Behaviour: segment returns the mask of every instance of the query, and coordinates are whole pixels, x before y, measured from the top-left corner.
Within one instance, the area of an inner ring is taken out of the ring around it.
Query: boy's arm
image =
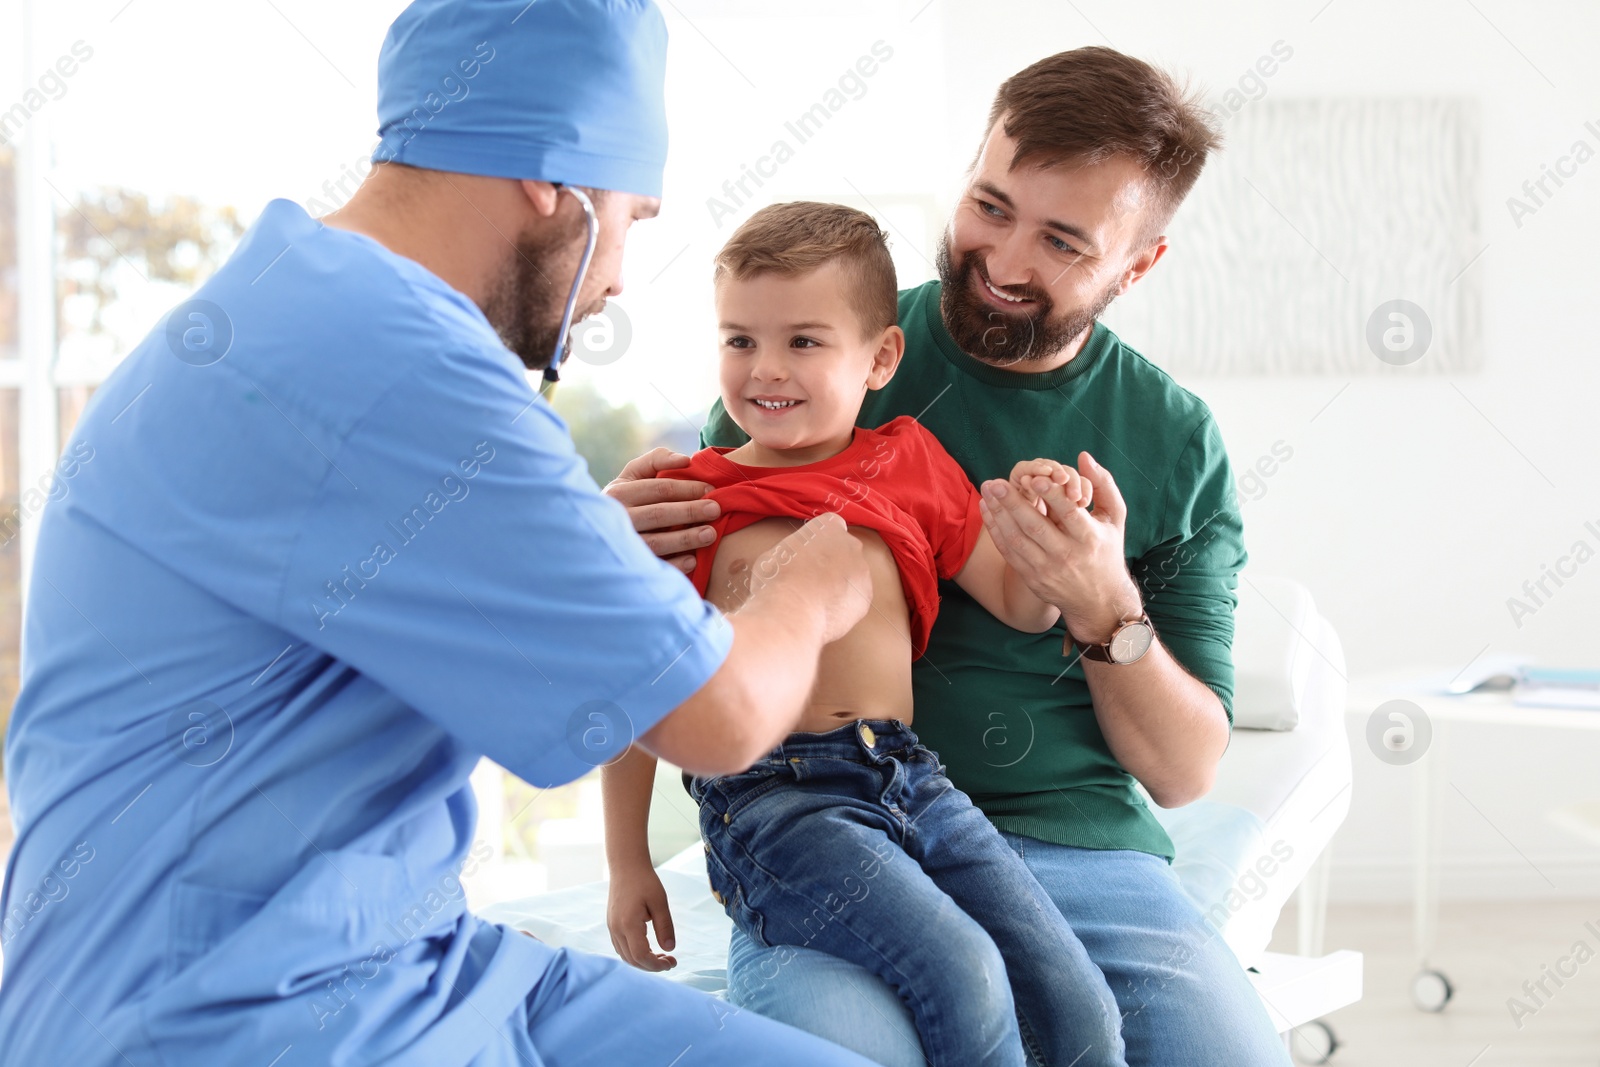
[[[980,534],[970,557],[954,580],[996,618],[1017,630],[1038,633],[1049,629],[1060,617],[1059,609],[1034,595],[1016,570],[1006,564],[986,527]],[[1067,498],[1083,508],[1090,503],[1090,488],[1074,469],[1047,458],[1016,463],[1010,477],[1011,482],[1025,497],[1036,504],[1048,483],[1063,485]]]
[[[1018,574],[1002,558],[986,528],[979,535],[968,561],[954,578],[955,582],[1000,621],[1017,630],[1034,633],[1047,631],[1059,619],[1059,610],[1034,595],[1026,586]]]
[[[636,744],[619,759],[601,769],[605,833],[605,847],[610,876],[607,912],[607,922],[614,948],[625,962],[651,972],[675,967],[675,957],[652,951],[645,924],[653,925],[659,945],[664,950],[675,948],[675,936],[665,891],[651,863],[648,841],[648,818],[658,760]]]

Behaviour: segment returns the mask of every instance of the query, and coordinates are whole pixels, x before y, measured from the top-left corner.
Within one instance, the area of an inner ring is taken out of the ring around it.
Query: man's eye
[[[1077,250],[1059,238],[1053,235],[1046,235],[1052,246],[1055,250],[1062,252],[1075,254]]]
[[[1004,217],[1003,212],[995,205],[986,201],[978,200],[977,202],[981,210],[992,217],[998,218]]]

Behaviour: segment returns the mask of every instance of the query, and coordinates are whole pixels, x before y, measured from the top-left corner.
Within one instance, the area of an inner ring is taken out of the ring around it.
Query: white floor
[[[1328,1018],[1340,1044],[1330,1063],[1333,1067],[1543,1067],[1547,1065],[1600,1065],[1600,934],[1600,901],[1445,902],[1441,918],[1440,947],[1432,964],[1454,984],[1455,996],[1442,1014],[1421,1013],[1410,1002],[1410,982],[1416,970],[1408,905],[1334,905],[1329,912],[1327,948],[1355,948],[1366,955],[1364,1000]],[[1291,906],[1280,921],[1273,949],[1293,952],[1294,913]],[[1514,996],[1536,1011],[1515,1021],[1506,1001]],[[1543,1006],[1523,991],[1523,983],[1543,978],[1550,996],[1534,991]],[[1552,977],[1558,966],[1572,975],[1558,987]],[[1574,953],[1579,941],[1588,947]]]

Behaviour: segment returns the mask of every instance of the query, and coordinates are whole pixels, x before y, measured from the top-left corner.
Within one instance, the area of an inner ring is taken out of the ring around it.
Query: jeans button
[[[860,736],[865,745],[870,749],[875,745],[876,740],[876,736],[873,730],[867,725],[863,723],[860,728]]]

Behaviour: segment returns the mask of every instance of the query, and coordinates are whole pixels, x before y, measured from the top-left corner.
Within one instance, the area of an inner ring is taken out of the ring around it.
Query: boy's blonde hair
[[[736,230],[715,257],[714,282],[730,276],[740,281],[768,271],[788,278],[804,274],[833,261],[839,261],[844,276],[847,300],[858,316],[866,338],[898,323],[897,281],[885,234],[870,215],[845,205],[802,201],[773,204],[758,210]]]

